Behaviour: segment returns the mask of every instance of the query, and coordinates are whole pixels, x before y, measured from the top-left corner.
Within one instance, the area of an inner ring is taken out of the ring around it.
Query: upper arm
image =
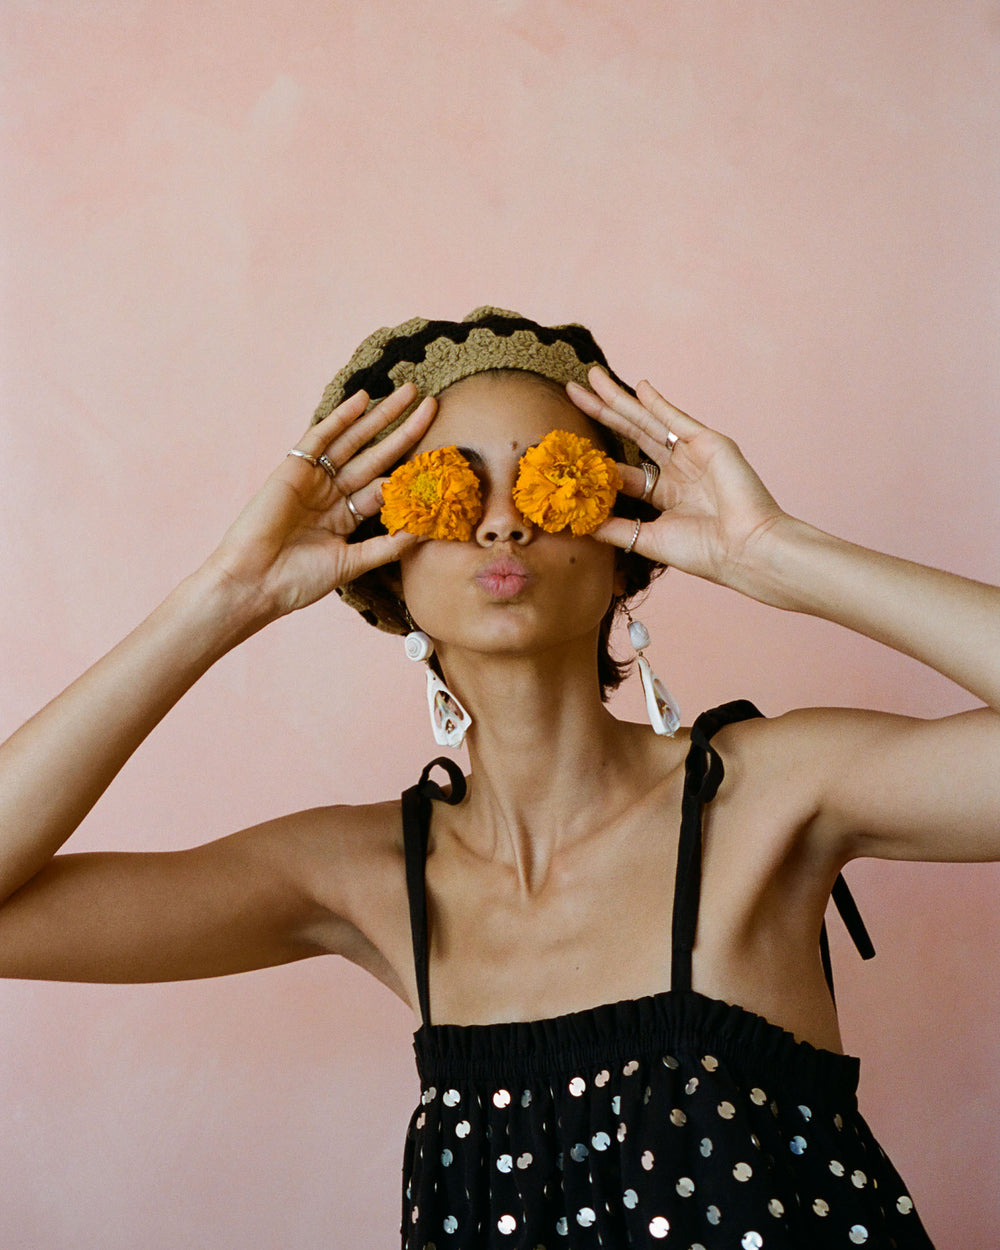
[[[352,919],[351,881],[365,878],[364,866],[353,865],[360,842],[352,813],[362,810],[346,808],[297,813],[191,849],[157,853],[60,854],[0,908],[0,974],[11,977],[114,982],[177,980],[241,972],[331,951],[350,955],[364,938]]]
[[[814,788],[811,833],[833,848],[834,856],[842,861],[865,856],[889,859],[966,862],[1000,859],[1000,715],[986,707],[930,721],[862,710],[813,709],[790,713],[774,722],[803,786]]]

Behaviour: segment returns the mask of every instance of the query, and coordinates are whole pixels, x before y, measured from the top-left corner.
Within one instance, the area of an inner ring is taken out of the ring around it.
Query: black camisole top
[[[724,768],[710,738],[725,723],[761,714],[742,700],[704,714],[694,723],[686,766],[673,915],[671,984],[665,992],[542,1020],[465,1026],[432,1024],[429,1006],[427,915],[424,872],[432,800],[459,803],[465,794],[465,778],[450,760],[435,760],[402,798],[409,899],[422,1025],[413,1037],[422,1096],[410,1122],[405,1146],[402,1236],[404,1250],[583,1250],[664,1247],[685,1250],[848,1250],[853,1246],[926,1250],[931,1244],[904,1185],[857,1109],[858,1060],[804,1043],[762,1017],[691,989],[691,967],[700,891],[702,808],[715,796]],[[863,954],[873,953],[842,879],[833,894]],[[451,779],[450,795],[429,779],[434,766],[444,767]]]

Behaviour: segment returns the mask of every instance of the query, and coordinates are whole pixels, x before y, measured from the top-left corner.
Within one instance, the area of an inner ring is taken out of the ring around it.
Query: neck
[[[637,797],[649,736],[641,727],[617,721],[601,702],[590,639],[531,657],[440,654],[448,683],[470,712],[474,722],[466,739],[473,768],[462,837],[476,854],[508,863],[515,872],[522,892],[537,893],[548,878],[556,852],[623,811]]]

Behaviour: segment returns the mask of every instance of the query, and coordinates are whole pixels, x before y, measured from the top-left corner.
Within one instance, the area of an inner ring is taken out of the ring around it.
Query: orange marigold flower
[[[611,515],[617,493],[623,485],[615,462],[595,446],[590,439],[562,430],[554,430],[522,456],[513,495],[515,505],[524,517],[547,532],[555,533],[568,526],[576,537],[590,534]]]
[[[482,515],[482,505],[479,479],[457,447],[451,446],[423,452],[397,468],[383,486],[383,505],[380,516],[390,535],[402,529],[416,536],[436,539],[466,541],[471,538],[473,527]]]

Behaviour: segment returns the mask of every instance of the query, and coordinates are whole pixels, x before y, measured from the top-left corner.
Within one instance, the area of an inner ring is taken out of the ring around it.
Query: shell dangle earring
[[[466,733],[472,724],[472,718],[428,662],[426,670],[426,683],[427,699],[434,739],[438,745],[457,748],[462,745]],[[434,649],[433,642],[425,632],[413,626],[404,641],[406,657],[416,662],[429,661]]]
[[[662,682],[653,671],[649,662],[642,653],[650,644],[650,636],[647,627],[640,621],[635,621],[626,606],[625,613],[628,623],[629,639],[636,652],[641,680],[645,697],[647,713],[652,726],[656,734],[673,737],[680,725],[680,713],[678,705]]]

